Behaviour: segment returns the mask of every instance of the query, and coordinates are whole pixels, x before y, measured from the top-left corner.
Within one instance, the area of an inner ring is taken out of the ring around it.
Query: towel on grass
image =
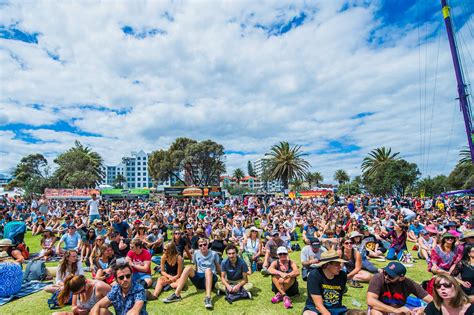
[[[21,287],[20,291],[13,295],[12,296],[0,298],[0,306],[1,306],[15,299],[24,297],[37,292],[41,290],[48,285],[52,284],[52,282],[51,282],[29,281],[31,282],[24,282]]]

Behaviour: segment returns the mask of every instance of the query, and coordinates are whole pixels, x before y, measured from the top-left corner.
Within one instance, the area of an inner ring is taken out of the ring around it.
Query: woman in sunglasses
[[[109,285],[101,281],[86,279],[84,275],[69,275],[64,282],[64,286],[58,296],[58,304],[62,307],[68,303],[72,294],[72,307],[71,312],[57,312],[53,315],[88,314],[89,312],[99,300],[106,296],[111,289]]]
[[[439,315],[450,314],[463,315],[474,314],[474,304],[470,303],[469,299],[465,293],[462,290],[456,279],[451,276],[441,274],[436,276],[435,275],[435,280],[433,294],[433,301],[428,304],[424,311],[426,315]]]
[[[341,240],[341,248],[338,252],[341,259],[347,261],[344,266],[346,269],[347,274],[347,278],[349,282],[349,286],[356,288],[362,288],[362,285],[358,282],[368,282],[372,278],[372,274],[362,269],[362,257],[360,253],[354,248],[352,238],[346,237]],[[359,232],[354,232],[349,235],[353,236]]]
[[[461,256],[462,254],[459,249],[455,245],[456,240],[453,234],[449,233],[445,233],[442,237],[440,244],[435,247],[431,252],[431,258],[428,265],[428,270],[432,272],[433,274],[438,275],[442,274],[446,275],[450,275],[453,271],[457,262],[461,261]]]
[[[161,273],[163,275],[159,278],[154,291],[152,295],[155,299],[159,296],[163,289],[167,289],[171,288],[176,289],[178,285],[178,281],[183,271],[183,260],[182,256],[178,252],[176,246],[174,242],[170,241],[164,246],[163,251],[163,255],[160,263],[161,265]]]

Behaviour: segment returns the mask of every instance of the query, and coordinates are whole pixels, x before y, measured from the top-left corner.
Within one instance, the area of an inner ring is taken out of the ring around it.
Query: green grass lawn
[[[283,313],[294,314],[300,314],[304,306],[306,298],[306,282],[299,279],[300,296],[292,299],[294,307],[290,310],[286,310],[281,303],[273,305],[270,301],[273,295],[271,288],[271,281],[270,277],[264,277],[259,273],[255,273],[250,276],[250,280],[255,286],[252,292],[255,300],[246,300],[238,301],[231,305],[226,302],[223,296],[213,296],[214,310],[210,311],[206,310],[203,303],[204,297],[204,291],[197,291],[194,286],[190,283],[188,290],[182,293],[183,300],[177,303],[167,304],[163,303],[161,299],[167,297],[172,291],[162,293],[159,300],[148,302],[147,309],[150,314],[199,314],[203,313],[218,314],[279,314]],[[46,301],[51,295],[42,291],[12,302],[0,307],[0,314],[51,314]],[[366,305],[365,300],[367,288],[367,284],[363,284],[364,288],[358,289],[350,288],[344,297],[343,302],[349,308],[366,309]],[[419,283],[424,280],[431,278],[424,261],[417,260],[412,268],[408,268],[407,276]],[[25,240],[29,247],[31,252],[38,252],[40,247],[39,242],[40,237],[33,237],[28,233]],[[293,252],[290,256],[301,268],[300,259],[300,252]],[[375,266],[382,267],[387,263],[375,262]],[[57,266],[56,262],[46,264],[49,266]],[[66,307],[62,310],[69,310],[71,307]],[[410,249],[414,244],[409,244]],[[89,277],[91,273],[86,273]],[[157,276],[153,277],[156,281]]]

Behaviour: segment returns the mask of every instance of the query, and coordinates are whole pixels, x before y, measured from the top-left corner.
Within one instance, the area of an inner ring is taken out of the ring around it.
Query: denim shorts
[[[132,276],[132,281],[136,282],[142,280],[146,279],[150,279],[153,277],[150,274],[141,272],[134,272]]]

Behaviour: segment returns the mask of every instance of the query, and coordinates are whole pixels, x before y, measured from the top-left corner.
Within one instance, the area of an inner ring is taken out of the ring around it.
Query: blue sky
[[[456,84],[440,6],[437,1],[369,0],[281,1],[255,2],[243,1],[161,2],[144,0],[135,2],[107,2],[79,1],[71,3],[1,1],[0,9],[0,173],[6,173],[26,154],[42,152],[51,160],[79,140],[100,153],[108,164],[117,164],[124,155],[142,149],[148,152],[167,147],[176,137],[185,136],[201,140],[210,138],[224,145],[227,156],[227,170],[230,174],[237,166],[246,169],[247,161],[262,158],[272,145],[282,141],[301,145],[314,171],[321,171],[330,183],[335,169],[344,168],[353,176],[360,174],[360,163],[369,151],[380,146],[387,146],[418,165],[425,175],[448,174],[456,162],[459,149],[466,144],[462,119],[456,103]],[[466,76],[471,78],[474,67],[474,6],[460,0],[450,1]]]

